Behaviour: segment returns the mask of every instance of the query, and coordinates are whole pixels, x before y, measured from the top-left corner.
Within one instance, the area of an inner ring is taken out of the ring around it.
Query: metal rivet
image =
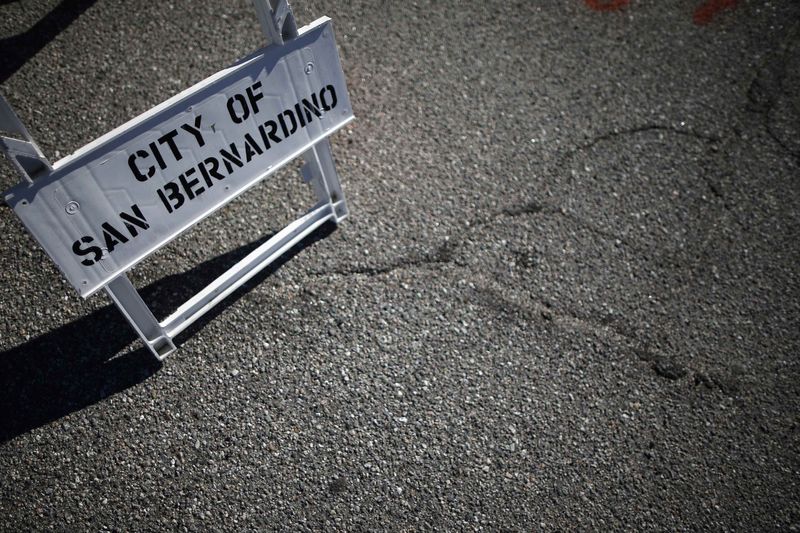
[[[305,72],[308,76],[309,75],[313,72],[314,68],[314,66],[313,62],[308,62],[305,67]]]
[[[66,204],[65,209],[66,213],[70,215],[74,215],[78,212],[80,208],[79,204],[75,201],[70,201],[70,202]]]

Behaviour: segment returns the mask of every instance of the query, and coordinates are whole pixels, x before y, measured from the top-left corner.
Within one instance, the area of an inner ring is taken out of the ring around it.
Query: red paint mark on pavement
[[[694,11],[693,18],[694,23],[698,25],[705,25],[709,24],[717,13],[726,9],[731,9],[736,8],[737,0],[708,0]]]
[[[585,0],[586,5],[590,8],[596,11],[616,11],[629,4],[630,0]]]

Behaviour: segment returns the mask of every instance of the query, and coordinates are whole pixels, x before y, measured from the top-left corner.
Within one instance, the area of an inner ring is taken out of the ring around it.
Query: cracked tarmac
[[[3,263],[0,288],[0,530],[631,530],[798,530],[799,500],[800,194],[800,5],[789,0],[739,3],[697,26],[690,15],[702,0],[616,2],[620,10],[594,11],[584,2],[297,2],[292,6],[300,24],[331,15],[357,120],[331,139],[351,215],[339,228],[325,226],[178,338],[179,350],[160,365],[143,349],[124,320],[101,294],[84,301],[71,289],[7,207],[0,208]],[[258,47],[259,29],[250,2],[156,3],[23,1],[0,5],[0,88],[53,161]],[[133,269],[132,280],[162,318],[311,203],[294,164]],[[17,180],[5,163],[0,168],[3,189]]]

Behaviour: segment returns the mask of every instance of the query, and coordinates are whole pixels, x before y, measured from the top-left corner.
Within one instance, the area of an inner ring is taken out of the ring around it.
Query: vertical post
[[[49,162],[31,136],[6,99],[0,94],[0,132],[7,132],[21,138],[13,138],[0,135],[0,148],[26,182],[32,183],[34,178],[42,172],[49,172],[52,168]]]
[[[161,361],[176,349],[175,345],[154,316],[126,275],[122,274],[106,285],[105,290],[134,329],[144,341],[153,354]]]
[[[339,179],[336,171],[329,140],[325,138],[303,154],[305,164],[301,170],[304,180],[311,185],[319,202],[330,204],[334,222],[337,223],[348,215],[348,211]]]
[[[293,39],[298,35],[297,26],[290,6],[287,0],[254,0],[254,4],[261,27],[267,41],[265,45],[282,45],[285,41]]]
[[[307,151],[302,156],[305,162],[301,172],[305,182],[310,183],[320,204],[329,204],[333,220],[337,224],[348,215],[348,211],[345,199],[336,170],[329,140],[325,138]],[[285,42],[297,37],[298,33],[297,26],[289,4],[287,0],[253,0],[256,11],[268,44],[281,45]]]

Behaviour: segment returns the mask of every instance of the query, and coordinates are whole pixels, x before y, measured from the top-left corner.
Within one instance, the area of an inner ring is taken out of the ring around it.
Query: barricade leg
[[[301,172],[305,181],[311,185],[320,203],[330,203],[333,215],[333,221],[337,224],[348,215],[348,211],[345,199],[335,167],[335,163],[332,154],[329,140],[325,138],[303,154],[305,162]]]
[[[104,288],[128,321],[154,355],[161,361],[176,349],[175,345],[159,323],[128,278],[123,274],[114,279]]]

